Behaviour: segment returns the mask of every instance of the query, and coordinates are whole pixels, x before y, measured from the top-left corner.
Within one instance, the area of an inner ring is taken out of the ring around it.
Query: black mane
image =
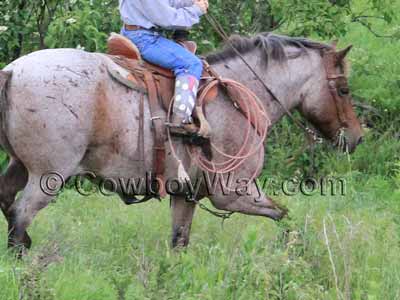
[[[297,48],[302,52],[305,53],[307,49],[321,50],[328,49],[332,49],[332,46],[322,43],[303,38],[291,37],[272,34],[267,32],[265,33],[260,33],[253,37],[245,37],[238,35],[232,35],[229,40],[232,45],[242,54],[245,54],[257,48],[261,48],[263,50],[265,62],[266,64],[271,59],[276,60],[279,62],[284,62],[288,59],[284,50],[285,46],[291,46]],[[207,55],[206,60],[211,64],[220,62],[238,56],[232,48],[227,42],[223,49]]]

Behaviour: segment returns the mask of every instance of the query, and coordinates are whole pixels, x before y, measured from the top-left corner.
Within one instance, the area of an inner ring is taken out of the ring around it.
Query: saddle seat
[[[119,34],[113,33],[111,33],[110,37],[109,37],[107,46],[108,48],[108,54],[111,55],[123,56],[132,59],[140,61],[142,61],[142,58],[138,48],[137,47],[134,43],[127,38]]]

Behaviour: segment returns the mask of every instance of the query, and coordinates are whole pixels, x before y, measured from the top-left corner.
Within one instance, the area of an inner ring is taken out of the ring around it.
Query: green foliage
[[[68,12],[59,16],[54,20],[49,28],[48,34],[46,40],[46,45],[51,48],[60,47],[77,47],[86,49],[88,51],[105,51],[105,42],[110,32],[116,31],[120,31],[120,24],[117,6],[117,1],[104,1],[97,0],[93,1],[74,1],[74,4]]]
[[[371,20],[380,19],[387,23],[391,23],[397,17],[392,7],[393,3],[387,0],[382,1],[378,0],[351,1],[347,0],[312,1],[285,0],[287,1],[271,1],[272,9],[272,13],[280,19],[285,31],[296,35],[305,36],[318,36],[322,38],[338,38],[343,37],[354,23],[359,23],[367,27],[372,28],[373,24]]]
[[[30,1],[23,0],[13,1],[8,0],[0,2],[0,39],[0,62],[9,62],[17,58],[21,55],[37,50],[47,48],[74,47],[82,47],[90,51],[103,51],[105,48],[105,43],[108,33],[112,31],[118,31],[121,26],[118,13],[118,0],[72,0],[66,1],[52,0]]]
[[[29,1],[25,0],[5,0],[0,3],[0,62],[7,63],[26,53],[45,48],[74,47],[80,46],[90,51],[102,51],[104,47],[107,34],[113,31],[119,31],[121,24],[119,17],[117,0],[70,0],[66,1],[54,0]],[[314,1],[283,0],[263,1],[215,0],[210,2],[211,6],[210,13],[217,17],[227,32],[232,33],[250,34],[261,31],[269,31],[278,28],[285,33],[309,36],[316,35],[323,38],[342,37],[348,30],[352,23],[356,22],[372,28],[374,19],[381,19],[387,23],[395,22],[396,17],[395,12],[392,8],[393,4],[387,0],[365,0],[356,2],[347,0],[331,1],[322,0]],[[219,43],[220,39],[204,20],[194,33],[204,51],[215,48]]]
[[[350,57],[352,67],[351,78],[351,85],[353,89],[353,93],[362,99],[368,99],[371,105],[379,109],[382,119],[391,120],[396,120],[400,106],[400,95],[398,91],[400,90],[400,62],[396,51],[400,46],[400,39],[391,38],[387,39],[377,38],[359,25],[355,25],[346,36],[343,42],[352,43],[357,42],[355,49],[352,50]],[[392,34],[398,30],[398,26],[394,24],[390,26],[384,26],[379,20],[374,28],[388,34]]]

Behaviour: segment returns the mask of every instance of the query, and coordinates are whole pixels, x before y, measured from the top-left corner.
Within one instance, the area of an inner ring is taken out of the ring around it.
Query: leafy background
[[[349,58],[352,63],[351,84],[356,109],[365,127],[365,141],[352,156],[335,152],[328,144],[318,144],[314,149],[304,148],[304,138],[290,120],[284,119],[272,132],[266,148],[267,156],[262,179],[276,179],[314,177],[342,177],[347,183],[347,196],[298,195],[291,198],[278,193],[275,197],[291,209],[291,219],[278,224],[258,218],[235,216],[221,227],[220,221],[201,211],[197,213],[193,227],[192,243],[188,250],[177,253],[170,249],[169,210],[167,201],[132,208],[124,207],[116,197],[81,197],[71,190],[66,191],[37,218],[30,229],[35,245],[23,261],[15,261],[10,253],[6,252],[6,224],[0,220],[0,299],[130,299],[400,299],[400,92],[400,64],[398,54],[400,47],[399,0],[314,0],[310,1],[288,0],[210,0],[211,12],[221,23],[227,32],[248,35],[264,30],[328,41],[338,39],[340,47],[352,43],[354,47]],[[104,51],[107,35],[121,27],[117,0],[36,0],[2,0],[0,4],[0,68],[23,55],[39,49],[65,47],[82,48],[88,51]],[[192,37],[199,43],[202,54],[220,47],[221,40],[204,19],[192,32]],[[1,160],[7,161],[4,152]]]

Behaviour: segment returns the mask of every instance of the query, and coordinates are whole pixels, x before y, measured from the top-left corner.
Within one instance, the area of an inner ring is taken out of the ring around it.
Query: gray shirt
[[[141,26],[147,29],[154,27],[159,27],[169,29],[178,29],[189,28],[198,23],[203,13],[199,6],[195,5],[193,0],[119,0],[119,7],[122,20],[125,24]]]

